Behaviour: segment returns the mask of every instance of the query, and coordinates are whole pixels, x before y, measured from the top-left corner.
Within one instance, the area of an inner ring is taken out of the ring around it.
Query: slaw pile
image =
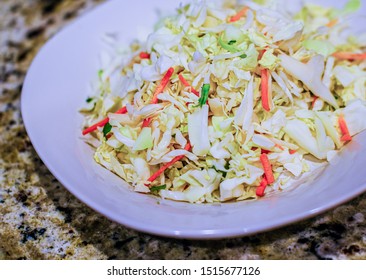
[[[94,96],[87,99],[87,106],[80,111],[85,115],[83,135],[86,142],[95,148],[94,160],[122,178],[137,192],[150,193],[169,199],[196,203],[254,199],[274,190],[281,190],[292,180],[330,161],[344,145],[351,141],[353,136],[366,129],[366,37],[342,36],[347,27],[348,20],[360,6],[360,1],[352,0],[341,10],[307,4],[296,14],[286,13],[277,1],[251,1],[211,0],[193,2],[178,8],[174,16],[163,18],[144,42],[134,42],[127,50],[116,47],[102,54],[102,67],[98,74],[98,80],[94,85]],[[113,36],[106,36],[107,41],[115,46]]]

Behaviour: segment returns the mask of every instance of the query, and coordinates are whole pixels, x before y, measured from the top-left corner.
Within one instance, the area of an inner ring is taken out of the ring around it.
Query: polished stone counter
[[[35,54],[48,39],[69,22],[98,5],[102,1],[84,0],[66,0],[62,1],[50,0],[1,0],[0,5],[0,189],[0,259],[366,259],[366,194],[320,216],[276,230],[248,237],[215,241],[198,241],[178,240],[156,237],[131,230],[110,221],[86,206],[67,191],[52,175],[39,158],[34,150],[25,130],[20,113],[20,93],[25,74]]]

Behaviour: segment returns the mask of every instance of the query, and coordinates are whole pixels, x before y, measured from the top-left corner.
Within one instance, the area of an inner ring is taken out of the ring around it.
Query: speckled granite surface
[[[72,196],[50,173],[34,151],[25,131],[20,113],[20,95],[22,83],[26,72],[35,54],[46,40],[70,21],[96,6],[101,0],[1,0],[0,5],[0,199],[0,259],[366,259],[366,194],[321,216],[274,231],[249,237],[216,241],[190,241],[161,238],[139,233],[112,222],[92,210]]]

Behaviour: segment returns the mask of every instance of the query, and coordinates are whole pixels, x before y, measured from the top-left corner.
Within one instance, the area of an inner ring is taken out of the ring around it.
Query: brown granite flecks
[[[215,241],[199,241],[177,240],[156,237],[134,231],[112,222],[95,212],[71,195],[52,175],[43,164],[35,152],[26,133],[20,113],[20,93],[25,74],[35,54],[48,39],[69,22],[102,2],[98,0],[1,0],[0,5],[0,189],[0,259],[244,259],[366,259],[366,195],[315,218],[280,229],[248,237]]]

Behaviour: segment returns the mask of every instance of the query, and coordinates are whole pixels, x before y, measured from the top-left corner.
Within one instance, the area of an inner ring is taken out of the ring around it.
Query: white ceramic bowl
[[[38,54],[28,72],[23,89],[21,104],[23,116],[27,131],[36,150],[43,161],[59,181],[73,194],[92,208],[113,220],[134,229],[158,235],[193,239],[232,237],[256,233],[285,225],[320,213],[355,197],[366,190],[366,177],[363,172],[366,165],[366,133],[361,134],[343,151],[339,160],[328,166],[321,176],[316,179],[292,190],[269,196],[258,201],[253,201],[208,205],[198,205],[169,201],[162,201],[154,197],[132,192],[121,179],[96,164],[92,158],[92,151],[80,138],[82,118],[78,111],[84,104],[90,81],[94,79],[98,68],[97,58],[102,48],[101,37],[105,32],[119,31],[127,42],[134,38],[139,26],[152,26],[156,19],[155,11],[158,6],[171,11],[178,5],[179,1],[156,0],[152,1],[142,0],[129,1],[115,0],[101,5],[90,13],[70,25],[49,41]]]

